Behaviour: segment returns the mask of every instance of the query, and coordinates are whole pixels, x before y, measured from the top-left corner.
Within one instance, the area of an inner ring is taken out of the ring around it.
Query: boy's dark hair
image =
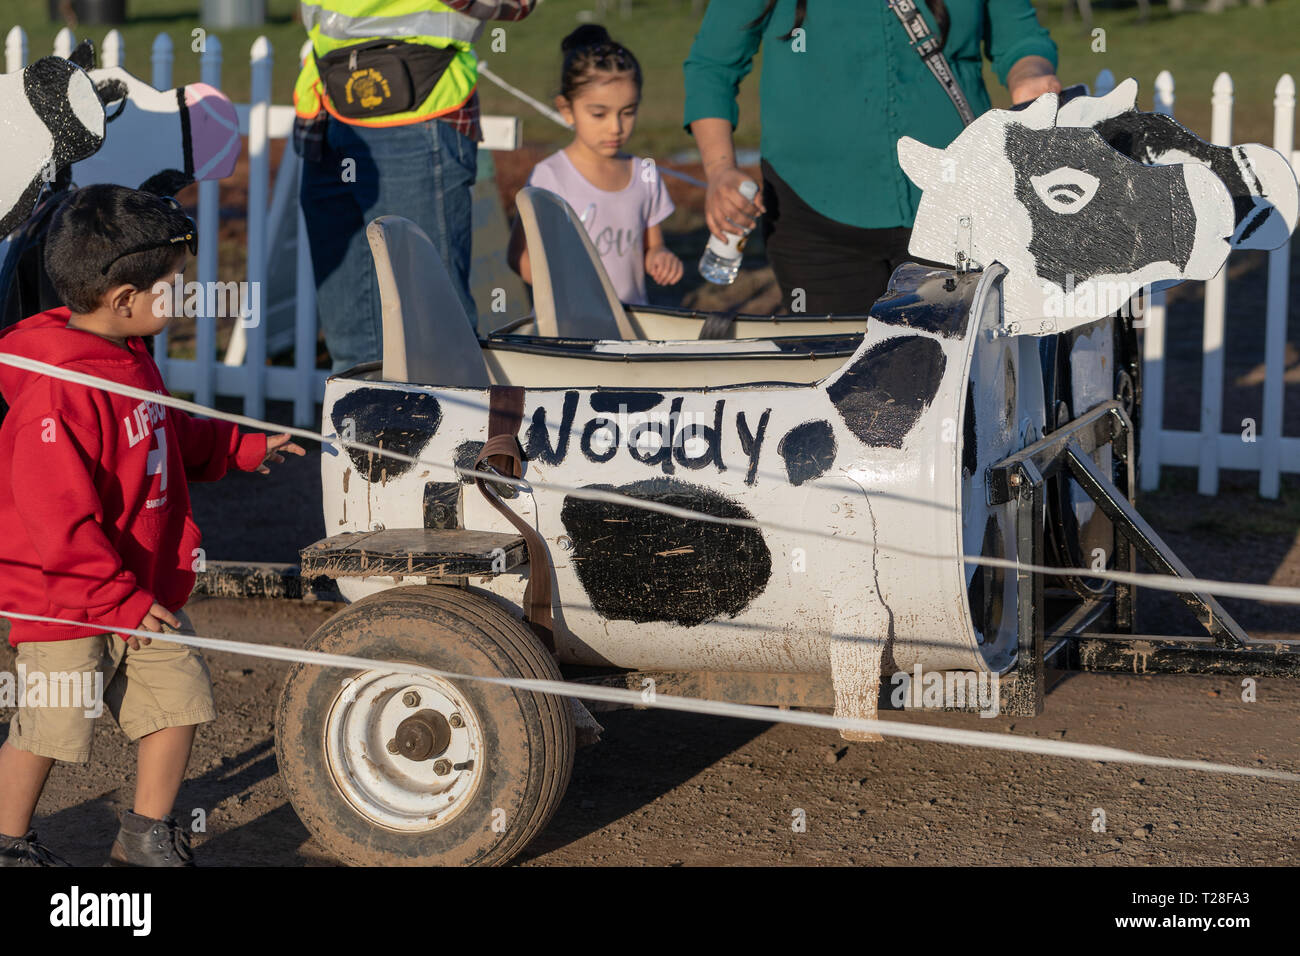
[[[642,87],[642,73],[638,62],[630,50],[613,40],[603,26],[584,23],[565,37],[561,44],[563,59],[560,95],[571,102],[579,90],[596,79],[595,74],[631,72],[639,93]]]
[[[74,313],[82,314],[96,311],[108,290],[126,283],[146,291],[173,274],[179,254],[183,254],[184,248],[161,246],[123,256],[111,265],[106,276],[100,270],[115,258],[133,248],[166,240],[191,228],[186,215],[162,197],[118,185],[102,184],[81,188],[72,193],[54,215],[46,240],[44,263],[50,282],[62,302]]]

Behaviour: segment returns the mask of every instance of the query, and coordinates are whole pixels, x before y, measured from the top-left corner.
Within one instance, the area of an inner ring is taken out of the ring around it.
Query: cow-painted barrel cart
[[[330,576],[350,603],[321,628],[310,646],[323,651],[414,662],[452,673],[555,679],[565,668],[589,681],[638,688],[651,675],[659,691],[876,715],[883,675],[910,669],[998,674],[1004,713],[1037,715],[1055,671],[1111,665],[1136,644],[1133,587],[1064,571],[1058,578],[962,557],[1080,569],[1101,546],[1110,568],[1134,570],[1137,555],[1168,575],[1190,574],[1134,509],[1135,412],[1141,401],[1131,323],[1120,313],[1138,288],[1215,275],[1251,215],[1295,226],[1295,177],[1243,204],[1206,164],[1137,162],[1111,148],[1092,122],[1059,120],[1051,95],[1022,112],[990,111],[942,152],[904,139],[899,159],[923,192],[912,251],[952,267],[902,265],[862,330],[714,342],[532,336],[517,329],[481,342],[467,329],[427,238],[400,219],[370,225],[385,312],[384,361],[334,375],[327,384],[323,432],[421,459],[415,464],[355,448],[326,449],[322,472],[328,537],[301,552],[303,577]],[[296,666],[287,680],[278,713],[277,746],[287,793],[308,827],[336,855],[357,863],[492,863],[506,861],[543,828],[561,799],[571,770],[576,724],[595,721],[562,698],[479,682]],[[1206,624],[1207,638],[1146,644],[1148,666],[1286,672],[1295,668],[1294,649],[1255,646],[1210,594],[1182,594]],[[673,506],[745,524],[716,523],[636,506]],[[570,285],[551,294],[556,312],[586,294]],[[1116,100],[1089,100],[1093,120]],[[1242,174],[1260,168],[1242,153]],[[500,357],[523,348],[528,361]]]

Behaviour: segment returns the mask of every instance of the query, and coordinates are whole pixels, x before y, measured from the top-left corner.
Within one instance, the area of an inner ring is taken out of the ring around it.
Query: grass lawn
[[[1092,82],[1100,69],[1109,68],[1119,80],[1132,74],[1141,84],[1140,102],[1149,108],[1153,79],[1162,68],[1172,70],[1177,84],[1176,114],[1188,127],[1208,137],[1210,88],[1219,71],[1230,72],[1236,85],[1235,142],[1272,142],[1272,87],[1283,72],[1300,73],[1300,0],[1270,0],[1265,7],[1236,6],[1216,15],[1194,13],[1172,14],[1158,1],[1148,22],[1139,24],[1136,4],[1122,0],[1095,0],[1095,27],[1105,31],[1105,52],[1093,52],[1094,40],[1078,21],[1064,22],[1063,0],[1036,0],[1040,20],[1050,28],[1060,49],[1060,74],[1064,83]],[[681,64],[696,29],[691,0],[633,0],[631,14],[623,17],[614,1],[605,20],[613,35],[630,46],[641,61],[647,78],[646,96],[633,149],[663,156],[693,145],[680,126],[682,91]],[[579,22],[579,14],[600,7],[598,0],[546,0],[526,21],[505,25],[507,50],[493,53],[489,31],[479,43],[479,53],[501,76],[540,99],[549,100],[558,84],[559,40]],[[191,51],[191,30],[198,26],[199,0],[127,0],[130,23],[123,28],[129,70],[146,79],[150,78],[150,45],[159,32],[169,33],[175,46],[174,82],[184,84],[198,79],[198,56]],[[305,37],[293,0],[267,0],[268,22],[261,28],[219,31],[225,57],[224,89],[236,101],[248,100],[247,52],[258,35],[266,34],[275,49],[275,100],[290,103],[297,51]],[[18,23],[28,31],[33,56],[50,48],[59,25],[48,22],[48,0],[6,0],[0,30]],[[527,140],[543,143],[563,143],[566,132],[486,81],[481,90],[486,111],[523,115]],[[742,86],[739,144],[756,145],[759,137],[757,69]],[[988,73],[986,77],[996,107],[1008,105],[1006,93]],[[77,34],[101,44],[107,27],[83,27]]]

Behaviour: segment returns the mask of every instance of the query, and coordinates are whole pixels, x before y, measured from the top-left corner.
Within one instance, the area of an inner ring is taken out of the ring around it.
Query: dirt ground
[[[649,710],[603,713],[603,742],[578,751],[572,783],[555,819],[521,859],[521,865],[681,865],[1292,864],[1300,862],[1300,791],[1293,785],[1243,778],[1020,755],[907,741],[847,745],[834,732]],[[1243,703],[1238,682],[1225,678],[1085,674],[1070,678],[1049,696],[1046,714],[1035,719],[909,713],[907,721],[1029,735],[1255,766],[1300,769],[1300,688],[1293,682],[1261,680],[1256,703]],[[176,812],[193,820],[201,809],[207,831],[194,837],[200,864],[216,866],[332,866],[288,804],[277,773],[272,734],[273,711],[287,664],[210,654],[220,719],[202,729]],[[89,767],[56,766],[42,801],[37,826],[44,841],[79,865],[102,863],[116,829],[115,812],[130,805],[133,749],[107,717],[99,722]],[[216,599],[192,604],[191,615],[200,634],[260,642],[299,645],[335,609],[333,605]],[[804,810],[805,832],[792,830],[795,810]],[[1097,808],[1105,813],[1105,832],[1093,832]],[[4,646],[0,667],[12,667],[11,651]]]

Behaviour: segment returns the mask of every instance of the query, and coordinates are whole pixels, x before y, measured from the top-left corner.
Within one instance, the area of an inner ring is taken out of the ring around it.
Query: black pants
[[[905,227],[874,229],[856,227],[827,218],[809,207],[774,171],[765,159],[761,165],[763,176],[763,198],[767,212],[762,218],[762,231],[769,260],[782,291],[784,309],[809,314],[865,314],[886,289],[890,275],[902,261],[920,261],[906,251],[912,229]]]

